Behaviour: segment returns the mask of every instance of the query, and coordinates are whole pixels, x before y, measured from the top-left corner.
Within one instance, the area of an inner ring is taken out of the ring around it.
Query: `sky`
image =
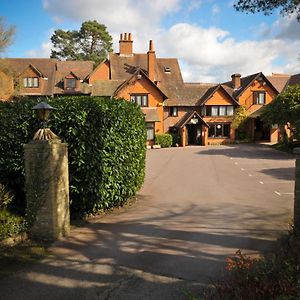
[[[234,0],[87,0],[0,0],[0,16],[4,18],[6,26],[15,25],[16,33],[12,44],[2,56],[7,57],[49,57],[52,45],[50,39],[55,29],[72,30],[78,30],[83,22],[89,20],[95,20],[107,26],[108,32],[112,35],[114,43],[114,51],[118,52],[118,44],[120,33],[131,32],[133,37],[133,48],[135,53],[144,53],[148,51],[149,39],[153,40],[157,57],[178,58],[185,82],[212,82],[216,83],[230,80],[233,73],[240,73],[243,77],[261,71],[266,75],[274,73],[282,73],[293,74],[300,73],[300,24],[294,15],[288,16],[281,16],[277,10],[270,17],[262,14],[249,14],[238,12],[233,8]]]

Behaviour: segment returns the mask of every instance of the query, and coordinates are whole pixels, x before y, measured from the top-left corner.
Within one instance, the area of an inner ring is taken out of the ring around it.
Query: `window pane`
[[[76,86],[76,79],[74,78],[67,78],[66,81],[66,87],[69,88],[75,88]]]
[[[136,97],[136,104],[137,104],[141,106],[141,97],[142,96],[138,95]]]
[[[33,85],[34,87],[38,87],[39,86],[38,82],[38,78],[34,77],[36,78],[33,78]]]
[[[24,87],[27,87],[27,78],[25,78],[24,77],[23,82]]]
[[[154,140],[154,125],[155,127],[154,123],[150,122],[148,123],[146,123],[146,130],[147,136],[147,140]]]
[[[226,106],[220,106],[219,109],[219,115],[221,116],[225,116],[226,114]]]
[[[228,116],[232,116],[234,112],[233,106],[227,106],[227,114]]]
[[[223,132],[223,136],[226,137],[230,137],[230,125],[228,124],[224,124],[223,127],[224,128]]]
[[[33,85],[33,80],[32,79],[34,78],[28,77],[27,80],[27,85],[28,87],[32,87]]]
[[[205,106],[204,109],[204,115],[209,116],[211,116],[211,106]]]
[[[130,99],[132,103],[135,103],[135,96],[130,96]]]
[[[210,123],[209,127],[210,125],[208,135],[210,137],[215,137],[215,125],[211,124]]]
[[[211,116],[218,116],[218,106],[212,106],[211,109]]]
[[[259,93],[258,96],[258,104],[265,104],[265,93]]]
[[[218,137],[222,137],[223,135],[223,126],[220,124],[215,125],[216,127],[216,136]]]
[[[148,95],[143,95],[142,98],[142,105],[143,107],[147,107],[148,105]]]

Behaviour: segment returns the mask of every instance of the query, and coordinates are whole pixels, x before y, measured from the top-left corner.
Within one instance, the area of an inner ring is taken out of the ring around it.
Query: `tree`
[[[297,20],[300,21],[300,1],[298,0],[272,0],[274,1],[266,0],[238,0],[236,4],[234,4],[234,6],[237,11],[247,12],[253,13],[262,12],[266,15],[268,15],[272,14],[275,9],[280,9],[280,13],[283,15],[289,15],[295,13],[297,16]]]
[[[0,53],[3,53],[8,46],[12,43],[12,39],[14,35],[15,31],[15,27],[13,26],[7,27],[4,22],[4,18],[2,17],[0,17]]]
[[[284,127],[285,129],[285,125],[291,131],[293,139],[294,138],[300,139],[300,118],[299,120],[300,112],[300,85],[296,85],[288,87],[286,91],[278,95],[272,102],[265,106],[263,111],[261,117],[263,121],[270,125],[274,124],[278,124],[280,128],[284,138],[283,142],[287,142]]]
[[[107,57],[108,52],[112,51],[112,38],[110,34],[109,34],[105,25],[101,24],[94,20],[95,21],[87,21],[82,24],[80,30],[66,31],[59,29],[55,31],[51,38],[51,41],[53,45],[53,49],[51,51],[51,58],[56,58],[62,60],[91,60],[97,63],[103,60]]]

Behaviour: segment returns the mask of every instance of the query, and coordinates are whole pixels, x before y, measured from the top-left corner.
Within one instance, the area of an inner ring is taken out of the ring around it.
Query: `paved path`
[[[293,196],[294,160],[292,156],[272,150],[266,146],[252,145],[233,145],[235,146],[194,147],[153,150],[147,152],[147,175],[145,184],[139,195],[139,201],[131,206],[100,218],[93,219],[91,224],[73,229],[70,238],[57,242],[52,248],[55,257],[49,258],[34,266],[29,271],[0,281],[0,299],[165,299],[186,299],[184,293],[186,289],[196,291],[202,286],[219,277],[223,273],[225,257],[234,254],[237,249],[242,249],[248,253],[257,253],[271,248],[277,236],[284,230],[291,219]]]

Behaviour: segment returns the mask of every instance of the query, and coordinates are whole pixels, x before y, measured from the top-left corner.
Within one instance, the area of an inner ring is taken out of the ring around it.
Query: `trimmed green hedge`
[[[164,134],[160,133],[162,134],[155,134],[155,143],[156,145],[160,145],[163,148],[171,147],[172,145],[172,135],[170,134]]]
[[[71,214],[89,214],[113,207],[122,205],[128,198],[132,197],[143,184],[145,167],[145,149],[146,137],[144,117],[139,107],[124,100],[117,100],[106,97],[74,96],[48,99],[48,103],[57,109],[52,113],[50,124],[52,131],[60,137],[63,141],[68,143],[70,183]],[[0,172],[2,178],[16,195],[15,199],[22,199],[24,192],[23,144],[29,143],[38,127],[32,108],[37,103],[37,99],[24,98],[12,103],[0,103],[0,126],[1,130],[0,145]]]

